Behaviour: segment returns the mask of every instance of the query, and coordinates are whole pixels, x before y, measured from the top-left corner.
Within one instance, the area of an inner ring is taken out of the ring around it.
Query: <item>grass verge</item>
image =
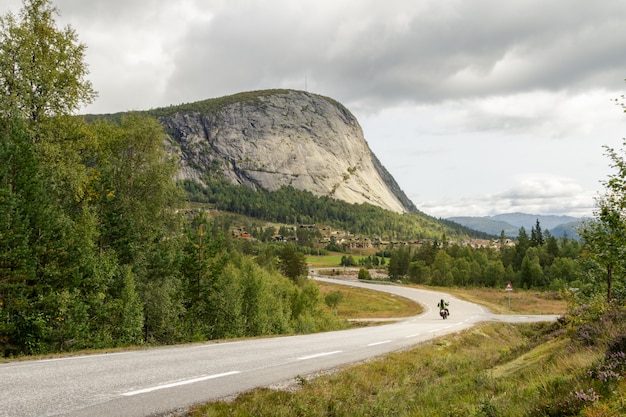
[[[624,411],[626,383],[613,386],[611,400],[603,402],[594,397],[596,392],[587,372],[604,357],[604,349],[599,346],[585,346],[570,339],[561,323],[514,324],[500,323],[482,323],[467,331],[439,338],[411,349],[394,353],[356,365],[343,367],[313,376],[299,376],[289,383],[272,388],[257,389],[243,394],[234,400],[211,403],[193,408],[185,416],[195,417],[240,416],[466,416],[559,416],[563,415],[618,416]],[[565,312],[565,302],[551,295],[538,292],[518,292],[512,297],[511,310],[503,308],[502,291],[487,289],[435,289],[448,291],[457,297],[482,304],[496,312],[536,314],[561,314]],[[409,305],[403,309],[398,306],[411,301],[396,297],[380,302],[382,294],[320,282],[320,293],[324,295],[334,291],[342,291],[344,306],[337,311],[344,318],[368,317],[404,317],[396,314],[419,314]]]
[[[434,288],[420,287],[426,289],[433,289],[451,294],[458,298],[471,302],[482,305],[490,309],[490,311],[496,314],[565,314],[567,310],[567,302],[555,292],[546,292],[527,290],[515,290],[508,293],[504,289],[484,288],[462,288],[464,289],[441,287]]]
[[[373,416],[502,416],[621,415],[619,394],[623,405],[624,384],[618,385],[615,390],[618,400],[608,404],[590,400],[578,394],[590,392],[585,385],[587,369],[604,355],[601,350],[579,345],[562,334],[558,323],[516,324],[496,323],[483,323],[467,331],[439,338],[406,351],[393,353],[376,360],[342,368],[340,372],[309,378],[297,377],[288,389],[277,390],[268,388],[258,389],[241,395],[233,401],[211,403],[193,408],[187,415],[192,417],[243,416]]]

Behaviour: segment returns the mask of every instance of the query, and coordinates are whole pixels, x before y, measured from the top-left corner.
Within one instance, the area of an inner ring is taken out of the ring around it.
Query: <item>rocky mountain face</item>
[[[179,177],[202,183],[207,174],[222,176],[234,184],[240,184],[256,189],[274,190],[289,185],[297,189],[307,190],[318,196],[329,196],[351,203],[367,203],[400,213],[417,210],[413,204],[369,148],[358,121],[344,106],[329,98],[301,91],[285,90],[272,90],[260,92],[246,93],[177,107],[158,116],[168,134],[171,147],[179,156],[181,163]]]

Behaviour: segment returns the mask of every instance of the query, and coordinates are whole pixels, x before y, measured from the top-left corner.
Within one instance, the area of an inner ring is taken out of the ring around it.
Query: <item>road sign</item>
[[[506,290],[508,294],[508,305],[510,311],[510,292],[513,290],[510,281],[509,281],[506,287]]]

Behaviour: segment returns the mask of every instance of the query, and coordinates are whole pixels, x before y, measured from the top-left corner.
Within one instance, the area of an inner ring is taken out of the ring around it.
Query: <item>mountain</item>
[[[528,214],[516,212],[517,213],[508,213],[491,216],[492,219],[505,222],[518,227],[523,227],[528,231],[537,224],[536,223],[538,219],[543,230],[549,230],[566,223],[578,222],[580,219],[575,217],[562,215],[546,215]]]
[[[572,222],[561,224],[549,230],[551,234],[556,237],[563,237],[565,236],[572,239],[580,240],[581,238],[579,234],[577,229],[580,225],[582,219]]]
[[[503,230],[505,235],[511,237],[516,237],[520,228],[503,221],[496,220],[490,217],[457,216],[458,217],[450,217],[446,219],[462,225],[471,229],[483,232],[493,236],[499,236]]]
[[[491,216],[476,217],[468,216],[451,217],[446,219],[472,229],[487,233],[491,235],[499,236],[503,230],[507,237],[517,237],[519,233],[519,229],[523,226],[529,235],[538,220],[542,230],[546,230],[556,237],[561,237],[565,236],[575,239],[580,239],[576,230],[582,219],[570,216],[558,215],[541,215],[521,213],[507,213]]]
[[[357,119],[341,104],[332,99],[303,91],[287,90],[268,90],[236,94],[230,96],[149,111],[160,120],[166,131],[171,149],[180,157],[179,179],[193,180],[203,185],[208,175],[218,175],[233,184],[241,184],[256,190],[260,189],[274,191],[283,186],[309,191],[318,196],[328,196],[351,203],[369,203],[397,213],[416,212],[416,208],[369,148]]]

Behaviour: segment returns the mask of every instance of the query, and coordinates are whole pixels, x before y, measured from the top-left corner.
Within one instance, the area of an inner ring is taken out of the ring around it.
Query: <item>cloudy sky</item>
[[[359,119],[368,145],[418,208],[433,216],[486,215],[518,211],[534,214],[592,215],[594,199],[603,188],[601,183],[613,172],[603,146],[621,149],[626,132],[626,116],[614,101],[626,92],[626,1],[618,0],[310,0],[52,0],[59,11],[58,26],[72,25],[86,47],[91,80],[100,97],[84,112],[101,113],[146,109],[207,99],[249,90],[276,88],[301,89],[331,97],[343,103]],[[21,0],[0,0],[0,13],[20,11]]]

